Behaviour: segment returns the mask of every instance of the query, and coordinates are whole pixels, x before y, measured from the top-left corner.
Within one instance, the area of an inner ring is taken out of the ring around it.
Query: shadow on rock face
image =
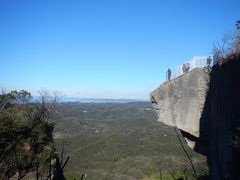
[[[207,156],[210,170],[210,178],[215,180],[230,179],[235,180],[240,178],[240,169],[239,171],[240,163],[240,155],[239,151],[240,145],[239,140],[240,136],[240,132],[238,129],[240,126],[240,59],[236,58],[221,65],[217,65],[213,66],[210,76],[210,80],[209,89],[206,99],[202,114],[200,121],[200,135],[198,140],[196,141],[195,150]]]

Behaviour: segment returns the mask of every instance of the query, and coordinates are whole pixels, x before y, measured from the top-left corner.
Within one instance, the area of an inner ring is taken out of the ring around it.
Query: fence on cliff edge
[[[188,63],[190,64],[190,68],[189,71],[193,70],[194,68],[203,67],[201,68],[206,67],[207,67],[207,60],[208,56],[194,56],[193,58],[186,62],[184,63]],[[175,69],[170,70],[172,71],[171,75],[171,79],[177,78],[178,77],[182,75],[183,74],[182,65],[177,66]],[[213,60],[211,63],[211,67],[213,64]]]

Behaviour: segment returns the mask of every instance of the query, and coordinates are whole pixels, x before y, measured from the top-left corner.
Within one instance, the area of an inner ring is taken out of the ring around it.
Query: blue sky
[[[42,88],[52,90],[57,90],[69,97],[100,98],[123,98],[148,99],[148,94],[165,79],[165,72],[168,67],[172,68],[197,55],[207,55],[211,53],[213,42],[220,40],[224,32],[234,29],[235,22],[240,18],[239,8],[240,0],[169,0],[165,1],[159,0],[53,0],[0,0],[0,82],[7,90],[22,89],[28,90],[34,95]]]

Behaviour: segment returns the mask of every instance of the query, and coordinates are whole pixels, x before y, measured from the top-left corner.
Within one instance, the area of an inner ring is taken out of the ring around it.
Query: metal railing
[[[193,58],[186,62],[187,63],[191,64],[190,65],[190,67],[189,71],[193,70],[195,68],[202,67],[206,67],[208,66],[207,62],[207,58],[210,56],[194,56]],[[184,65],[180,65],[178,66],[174,69],[170,70],[172,71],[171,75],[171,79],[177,78],[178,77],[182,75],[183,73],[182,66]],[[213,60],[211,63],[211,67],[213,64]]]

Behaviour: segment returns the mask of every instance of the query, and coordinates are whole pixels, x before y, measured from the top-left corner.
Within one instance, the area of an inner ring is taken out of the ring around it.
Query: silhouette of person
[[[185,64],[186,70],[186,72],[188,72],[190,68],[190,64],[188,63]]]
[[[185,72],[188,72],[190,69],[190,65],[191,64],[187,63],[185,65]]]
[[[209,69],[211,67],[212,59],[210,55],[207,59],[207,65]]]
[[[167,80],[170,81],[171,77],[171,72],[170,68],[168,68],[167,73]]]

